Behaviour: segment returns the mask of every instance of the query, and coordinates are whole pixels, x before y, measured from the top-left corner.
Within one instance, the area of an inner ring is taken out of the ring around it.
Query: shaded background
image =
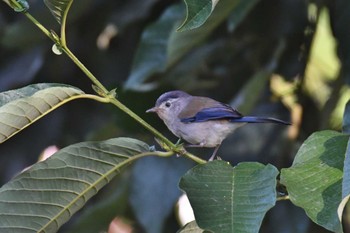
[[[172,0],[113,0],[75,1],[68,17],[67,34],[68,46],[109,90],[117,87],[118,99],[173,140],[177,140],[156,116],[145,114],[145,110],[153,106],[158,96],[165,91],[180,89],[195,95],[205,95],[233,105],[244,114],[271,116],[293,122],[291,127],[271,125],[246,125],[226,140],[219,152],[220,156],[234,165],[242,161],[258,161],[265,164],[270,163],[279,168],[289,167],[301,143],[313,132],[324,129],[341,130],[341,122],[345,104],[349,98],[350,64],[350,2],[346,0],[313,1],[299,0],[255,0],[248,7],[244,4],[210,30],[207,25],[187,37],[175,36],[174,30],[186,16],[184,2]],[[62,228],[59,232],[98,232],[107,229],[112,219],[118,215],[117,223],[122,222],[137,232],[175,232],[179,227],[174,204],[181,193],[177,186],[178,179],[194,164],[186,159],[174,157],[170,159],[152,158],[142,159],[127,169],[100,193],[89,202],[87,206]],[[2,185],[26,167],[36,162],[41,152],[50,145],[56,145],[61,148],[80,141],[104,139],[121,136],[133,137],[145,141],[151,145],[156,144],[152,135],[118,109],[88,100],[78,100],[60,108],[0,146],[0,180]],[[57,56],[52,51],[52,42],[21,14],[16,14],[2,1],[0,11],[0,92],[40,82],[54,82],[74,85],[92,94],[91,83],[84,75],[65,55]],[[268,213],[264,220],[261,232],[327,232],[309,221],[303,210],[287,202],[279,202]],[[48,28],[58,31],[59,27],[42,1],[30,0],[30,13]],[[207,158],[213,151],[209,149],[193,149],[192,152]],[[350,233],[348,211],[344,218],[344,227]],[[193,38],[203,38],[197,41]]]

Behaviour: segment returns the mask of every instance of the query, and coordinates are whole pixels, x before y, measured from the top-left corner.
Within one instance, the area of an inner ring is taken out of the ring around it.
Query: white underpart
[[[244,124],[239,124],[231,123],[223,121],[208,121],[206,122],[186,123],[182,123],[180,127],[177,128],[177,132],[175,134],[179,136],[188,142],[195,145],[199,145],[203,147],[215,147],[221,144],[224,139],[230,134],[234,132],[233,131]]]

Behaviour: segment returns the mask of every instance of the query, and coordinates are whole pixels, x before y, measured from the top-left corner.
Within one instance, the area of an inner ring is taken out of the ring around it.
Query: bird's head
[[[188,94],[182,91],[176,90],[177,91],[173,91],[167,92],[163,94],[158,98],[154,107],[146,111],[147,113],[151,112],[155,112],[162,120],[167,121],[171,121],[171,119],[173,119],[178,116],[178,115],[183,109],[186,106],[191,95]]]

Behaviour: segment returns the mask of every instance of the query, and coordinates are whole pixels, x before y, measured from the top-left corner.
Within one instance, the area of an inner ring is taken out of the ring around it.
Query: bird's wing
[[[180,120],[185,123],[196,122],[203,122],[212,120],[227,119],[235,119],[242,118],[242,116],[239,112],[228,105],[219,102],[208,98],[202,97],[196,97],[187,105],[192,107],[190,108],[186,108],[185,107],[186,111],[182,111],[179,115]]]

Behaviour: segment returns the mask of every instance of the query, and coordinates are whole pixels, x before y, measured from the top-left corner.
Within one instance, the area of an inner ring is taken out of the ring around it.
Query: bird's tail
[[[244,123],[274,123],[287,125],[291,125],[291,123],[281,120],[275,118],[265,117],[246,116],[245,116],[240,118],[231,119],[231,122]]]

